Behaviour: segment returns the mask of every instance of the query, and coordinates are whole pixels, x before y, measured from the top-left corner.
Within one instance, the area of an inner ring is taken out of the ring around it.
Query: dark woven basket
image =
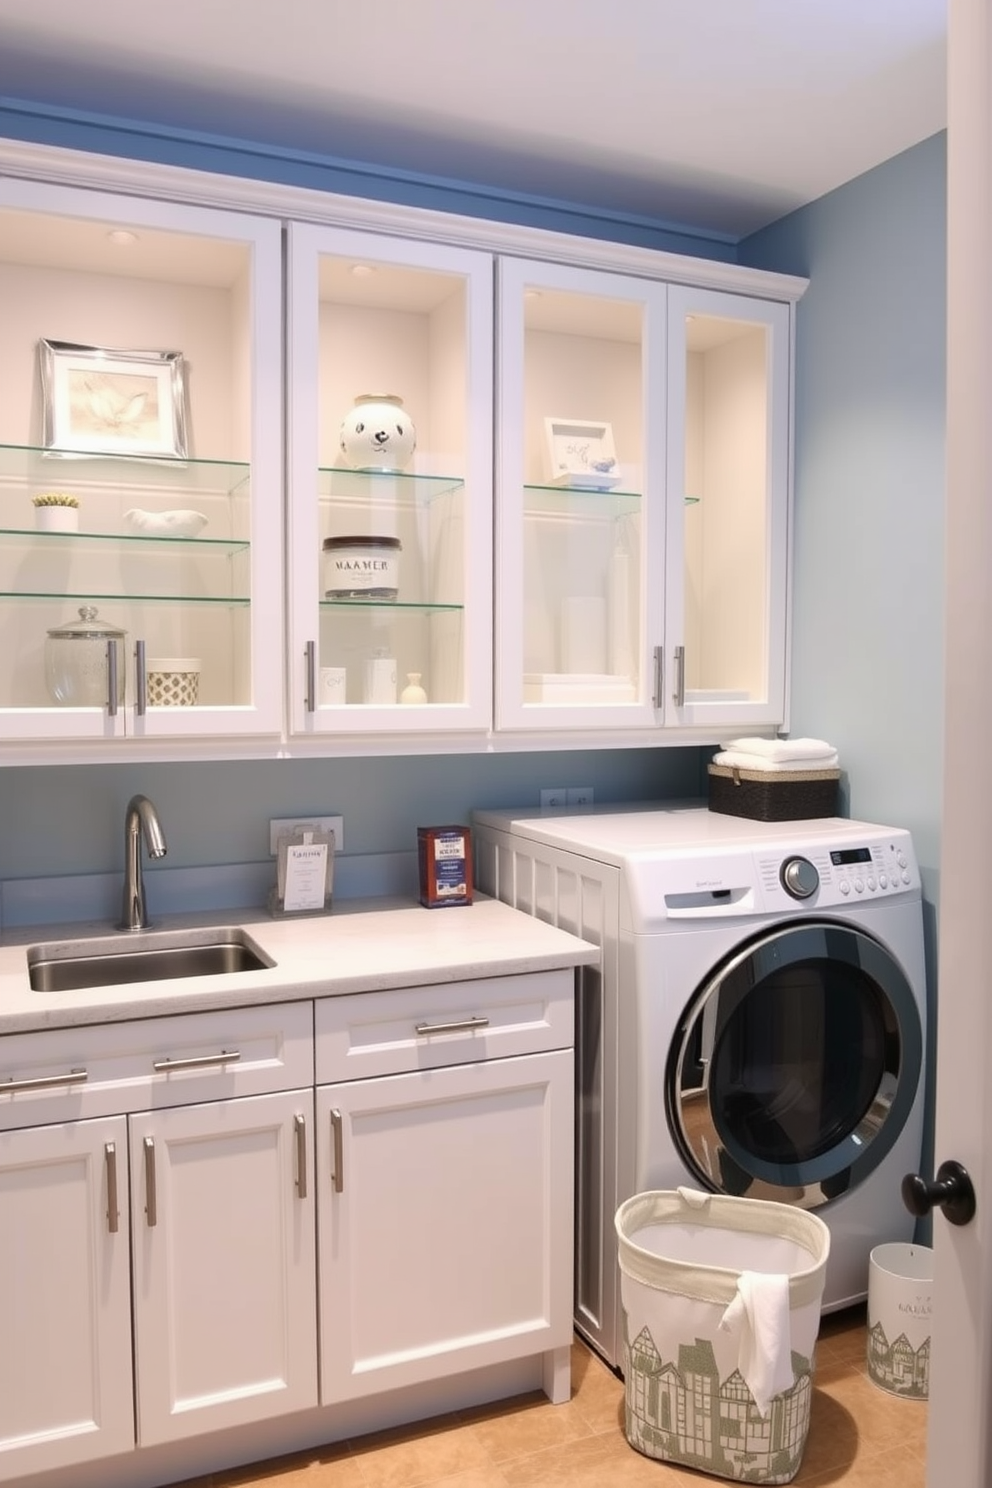
[[[710,764],[708,768],[709,782],[708,806],[711,811],[763,821],[783,821],[828,817],[837,815],[839,769],[771,773]]]

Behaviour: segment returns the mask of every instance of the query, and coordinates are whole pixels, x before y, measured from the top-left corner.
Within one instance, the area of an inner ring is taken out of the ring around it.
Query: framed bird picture
[[[120,350],[42,339],[39,344],[43,407],[43,442],[46,453],[66,458],[100,455],[134,456],[183,460],[187,458],[187,397],[185,360],[181,352]]]

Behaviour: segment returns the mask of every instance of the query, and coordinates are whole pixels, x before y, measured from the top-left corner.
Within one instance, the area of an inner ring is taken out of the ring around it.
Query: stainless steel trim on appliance
[[[921,1018],[911,985],[891,955],[867,933],[837,922],[808,920],[780,925],[749,942],[718,966],[690,1000],[673,1043],[666,1073],[665,1098],[672,1132],[689,1169],[710,1190],[775,1199],[810,1208],[826,1203],[863,1181],[889,1152],[903,1128],[918,1089],[923,1057]]]

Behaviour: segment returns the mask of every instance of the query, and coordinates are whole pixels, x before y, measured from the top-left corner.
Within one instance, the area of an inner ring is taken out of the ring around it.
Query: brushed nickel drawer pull
[[[333,1170],[332,1174],[334,1193],[341,1193],[343,1189],[343,1127],[342,1114],[339,1109],[331,1109],[331,1125],[333,1148]]]
[[[28,1078],[17,1080],[11,1078],[0,1083],[0,1094],[8,1094],[23,1091],[56,1088],[63,1086],[81,1084],[88,1080],[88,1072],[84,1069],[75,1069],[70,1072],[54,1076]]]
[[[307,1157],[306,1124],[305,1116],[301,1114],[295,1114],[294,1121],[297,1156],[297,1188],[298,1196],[301,1200],[307,1198]]]
[[[117,1184],[116,1147],[115,1142],[106,1142],[105,1147],[105,1156],[107,1179],[108,1227],[109,1233],[117,1233],[119,1229],[119,1218]]]
[[[239,1061],[241,1056],[240,1051],[222,1051],[219,1054],[187,1057],[175,1059],[169,1058],[153,1061],[153,1069],[157,1073],[206,1068]]]
[[[478,1015],[455,1021],[440,1023],[420,1023],[415,1026],[415,1031],[418,1036],[424,1036],[436,1033],[445,1033],[471,1030],[489,1026],[490,1020],[488,1016]]]
[[[148,1227],[154,1227],[157,1223],[157,1205],[154,1140],[151,1136],[146,1136],[143,1141],[146,1185],[146,1214]]]

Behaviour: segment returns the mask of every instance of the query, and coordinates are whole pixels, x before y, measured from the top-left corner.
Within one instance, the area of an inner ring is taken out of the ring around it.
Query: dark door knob
[[[920,1217],[928,1215],[935,1206],[940,1207],[948,1221],[956,1225],[967,1225],[976,1213],[976,1200],[973,1184],[966,1169],[955,1161],[944,1161],[938,1170],[936,1180],[929,1183],[919,1175],[911,1174],[904,1176],[901,1187],[903,1202],[910,1212]]]

